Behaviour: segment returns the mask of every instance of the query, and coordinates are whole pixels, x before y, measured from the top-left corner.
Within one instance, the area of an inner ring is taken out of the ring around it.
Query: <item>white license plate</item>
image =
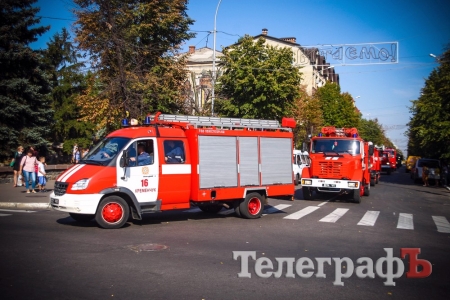
[[[324,184],[325,187],[336,187],[336,184]]]

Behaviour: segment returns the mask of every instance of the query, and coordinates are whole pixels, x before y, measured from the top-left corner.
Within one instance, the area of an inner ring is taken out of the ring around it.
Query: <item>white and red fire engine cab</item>
[[[154,116],[146,116],[143,126],[128,126],[127,119],[122,122],[125,128],[113,132],[94,147],[80,162],[64,172],[56,179],[54,192],[50,196],[50,204],[53,209],[69,213],[74,220],[82,222],[95,219],[102,228],[120,228],[128,221],[130,214],[133,219],[142,219],[142,214],[179,209],[187,209],[195,205],[205,212],[214,213],[219,212],[223,207],[235,210],[236,214],[245,218],[256,218],[261,217],[267,197],[282,196],[294,196],[294,187],[292,165],[293,136],[292,129],[296,126],[293,119],[283,118],[281,127],[279,121],[230,118],[165,115],[159,113]]]

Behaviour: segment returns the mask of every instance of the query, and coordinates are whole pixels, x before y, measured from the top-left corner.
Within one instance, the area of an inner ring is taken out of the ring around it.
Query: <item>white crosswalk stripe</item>
[[[263,216],[268,215],[266,214],[271,214],[275,213],[280,212],[284,209],[289,207],[293,205],[283,204],[279,204],[279,205],[267,207],[263,212]]]
[[[11,216],[11,214],[4,214],[0,213],[0,217]]]
[[[289,215],[283,218],[284,219],[298,220],[299,219],[311,213],[320,208],[321,207],[315,206],[308,206],[308,207]]]
[[[342,217],[349,209],[339,208],[338,208],[333,211],[333,212],[318,221],[323,222],[334,223]]]
[[[437,231],[439,232],[446,233],[450,233],[450,224],[448,220],[445,217],[441,216],[432,216],[432,218],[435,223],[437,227]]]
[[[414,230],[413,218],[413,214],[401,213],[400,212],[397,225],[397,229],[403,229]]]
[[[363,217],[358,223],[357,225],[368,226],[374,226],[375,223],[380,213],[380,211],[367,211]]]

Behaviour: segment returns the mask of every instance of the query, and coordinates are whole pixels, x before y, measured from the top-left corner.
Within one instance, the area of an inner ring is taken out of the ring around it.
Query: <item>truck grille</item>
[[[56,196],[61,196],[65,194],[68,186],[68,183],[60,182],[56,181],[54,185],[54,192]]]
[[[344,177],[345,171],[343,169],[343,163],[341,162],[325,161],[318,161],[315,169],[314,173],[318,172],[318,176],[321,178],[334,178],[339,179],[343,177]]]

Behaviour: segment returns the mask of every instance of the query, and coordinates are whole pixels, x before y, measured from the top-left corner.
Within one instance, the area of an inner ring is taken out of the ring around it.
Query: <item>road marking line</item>
[[[374,226],[375,223],[380,213],[380,211],[367,211],[363,217],[359,222],[357,225],[368,226]]]
[[[319,204],[318,205],[318,206],[322,206],[326,204],[327,202],[328,204],[328,201],[324,201],[326,202],[323,202]]]
[[[407,229],[412,230],[414,229],[413,220],[413,214],[401,213],[400,212],[397,227],[397,229]]]
[[[264,217],[265,215],[279,212],[288,207],[292,206],[293,205],[283,204],[278,204],[280,205],[273,206],[267,207],[269,208],[264,209],[263,214]]]
[[[1,214],[0,212],[0,217],[9,216],[11,216],[11,214]]]
[[[12,212],[27,213],[33,213],[37,211],[20,210],[12,210],[4,209],[0,209],[0,211],[7,212]]]
[[[283,218],[284,219],[290,219],[297,220],[311,213],[320,208],[321,207],[315,206],[308,206],[308,207],[289,215]]]
[[[228,215],[232,213],[234,213],[235,210],[233,209],[229,209],[222,211],[217,214],[224,215]]]
[[[183,211],[183,212],[192,213],[201,212],[201,209],[198,207],[193,208],[188,210]]]
[[[437,227],[437,231],[439,232],[446,233],[450,233],[450,224],[448,220],[443,216],[432,216],[433,220],[435,223]]]
[[[334,223],[342,217],[349,209],[339,208],[337,208],[331,213],[320,220],[318,221],[323,222],[325,222]]]

